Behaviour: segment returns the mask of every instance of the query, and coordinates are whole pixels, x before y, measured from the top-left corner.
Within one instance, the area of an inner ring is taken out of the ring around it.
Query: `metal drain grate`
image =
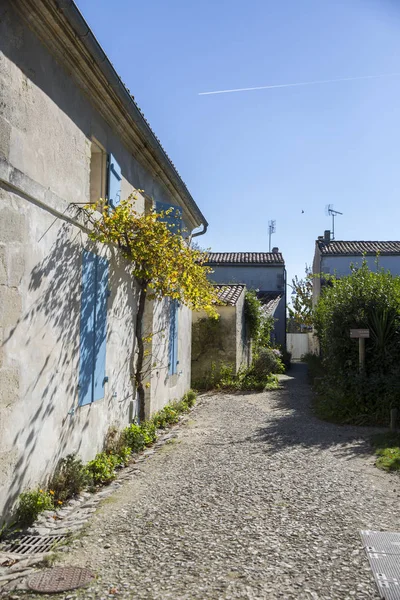
[[[85,568],[75,567],[57,567],[38,572],[28,577],[27,584],[31,590],[42,593],[53,593],[71,590],[88,585],[95,578],[94,574]]]
[[[20,554],[38,554],[50,551],[54,546],[59,544],[65,540],[68,536],[66,535],[58,535],[40,536],[26,535],[11,541],[0,548],[4,552]]]
[[[363,543],[381,598],[388,600],[400,600],[400,533],[394,532],[378,532],[366,530],[361,532]]]

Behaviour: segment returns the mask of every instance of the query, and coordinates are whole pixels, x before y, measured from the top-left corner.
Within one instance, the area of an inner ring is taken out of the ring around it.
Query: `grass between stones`
[[[375,452],[378,457],[375,464],[379,468],[388,471],[400,471],[400,433],[394,432],[388,432],[373,436],[372,442]]]

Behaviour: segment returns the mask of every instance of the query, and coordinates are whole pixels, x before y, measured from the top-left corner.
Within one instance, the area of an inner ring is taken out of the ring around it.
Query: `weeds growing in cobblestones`
[[[24,492],[19,496],[19,500],[15,515],[17,523],[23,526],[27,526],[32,524],[40,513],[45,510],[54,510],[54,506],[53,495],[49,492],[42,489],[36,489]]]
[[[392,432],[386,432],[388,433],[378,434],[372,438],[372,443],[375,449],[375,451],[378,457],[376,462],[376,466],[387,471],[396,471],[400,470],[400,433]]]
[[[187,413],[196,401],[196,392],[189,390],[180,401],[172,402],[156,413],[151,419],[140,424],[134,422],[121,431],[112,425],[108,431],[104,445],[104,451],[99,453],[85,465],[76,455],[71,454],[60,460],[47,488],[24,491],[20,496],[15,515],[15,519],[17,526],[27,526],[33,523],[41,512],[45,510],[54,510],[61,507],[65,501],[81,492],[85,488],[94,491],[99,485],[106,485],[115,479],[117,469],[127,465],[132,453],[138,453],[154,443],[157,439],[157,429],[165,428],[169,425],[177,423],[181,414]],[[0,528],[0,537],[4,537],[9,527],[5,525]]]
[[[81,459],[74,454],[70,454],[59,461],[55,471],[48,484],[48,489],[54,491],[54,502],[61,501],[63,502],[68,499],[78,494],[90,483],[88,473]]]

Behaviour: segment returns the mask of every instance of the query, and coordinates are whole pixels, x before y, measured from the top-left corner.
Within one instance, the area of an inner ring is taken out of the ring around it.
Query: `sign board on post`
[[[370,330],[368,329],[350,329],[350,337],[353,338],[369,338],[370,336]]]
[[[365,339],[370,337],[370,329],[350,329],[350,338],[358,339],[359,343],[359,364],[360,372],[364,371],[365,365]]]

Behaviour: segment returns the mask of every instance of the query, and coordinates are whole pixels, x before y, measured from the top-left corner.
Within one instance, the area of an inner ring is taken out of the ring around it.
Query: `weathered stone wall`
[[[96,138],[105,149],[116,157],[122,169],[122,199],[136,189],[143,189],[156,200],[172,202],[167,191],[154,175],[146,171],[119,139],[118,135],[98,113],[71,77],[13,11],[11,2],[3,0],[0,23],[0,410],[0,513],[7,514],[20,491],[44,481],[60,457],[75,451],[86,461],[101,449],[106,431],[111,424],[125,427],[134,408],[130,372],[130,363],[133,350],[136,294],[127,266],[116,252],[93,246],[77,220],[75,210],[70,203],[88,203],[90,190],[90,159],[92,138]],[[78,408],[79,339],[82,251],[89,248],[108,257],[110,263],[109,290],[107,312],[106,389],[104,399]],[[187,315],[182,318],[181,370],[185,373],[176,384],[164,377],[158,378],[156,391],[150,390],[148,412],[187,390],[190,379],[190,320]],[[140,194],[136,209],[143,210],[145,200]],[[152,393],[158,400],[152,403]]]
[[[214,334],[208,337],[207,341],[203,344],[201,344],[198,326],[205,328],[203,324],[198,324],[199,321],[207,318],[206,314],[202,311],[193,313],[192,342],[192,384],[204,378],[211,370],[213,362],[217,370],[222,364],[232,366],[236,373],[237,367],[237,339],[238,333],[237,329],[236,306],[221,306],[217,308],[220,318],[217,322],[214,322],[215,330]]]
[[[247,328],[245,318],[245,312],[244,308],[245,304],[245,292],[244,290],[236,305],[236,372],[241,368],[250,366],[251,360],[251,342],[247,336]]]

